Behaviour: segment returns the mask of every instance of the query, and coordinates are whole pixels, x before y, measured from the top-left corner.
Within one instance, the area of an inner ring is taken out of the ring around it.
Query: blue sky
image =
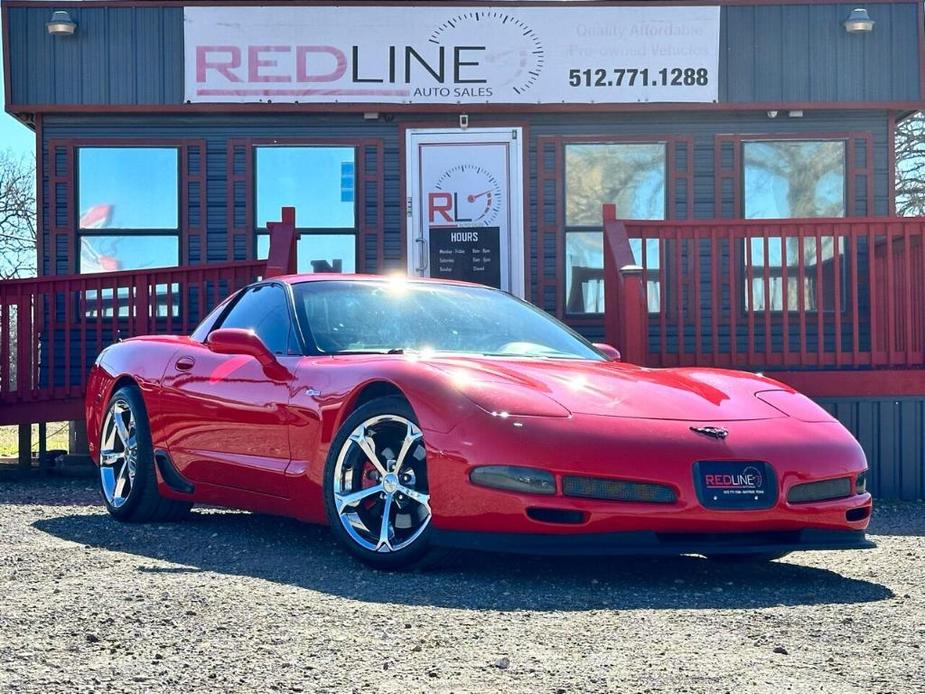
[[[0,150],[4,150],[10,148],[17,152],[34,152],[34,133],[29,129],[10,116],[5,111],[0,113]],[[2,70],[0,70],[0,93],[3,93],[3,79]],[[0,24],[0,29],[2,29],[2,24]]]

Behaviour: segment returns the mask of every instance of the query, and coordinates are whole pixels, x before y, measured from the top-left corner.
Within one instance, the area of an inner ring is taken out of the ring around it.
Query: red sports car
[[[823,409],[787,386],[760,375],[703,368],[649,369],[621,362],[613,349],[591,344],[543,312],[498,290],[461,283],[315,274],[277,278],[248,286],[217,307],[190,336],[147,336],[127,340],[103,350],[91,371],[86,407],[89,434],[107,508],[116,519],[129,522],[179,520],[196,503],[230,506],[328,524],[346,549],[375,567],[398,568],[422,562],[435,549],[450,547],[555,554],[701,554],[712,558],[769,560],[794,550],[864,548],[872,503],[866,488],[866,458],[855,439]]]

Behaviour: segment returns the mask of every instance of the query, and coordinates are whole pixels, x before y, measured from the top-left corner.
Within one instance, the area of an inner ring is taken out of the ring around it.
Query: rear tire
[[[375,399],[359,407],[344,422],[333,440],[325,466],[324,495],[326,514],[334,536],[349,553],[372,567],[387,570],[406,570],[431,565],[437,556],[431,545],[431,520],[424,439],[410,404],[401,396],[388,396]]]
[[[121,387],[113,394],[108,404],[101,433],[99,470],[102,497],[109,513],[119,521],[135,523],[150,522],[172,522],[181,520],[189,514],[192,504],[162,497],[158,491],[153,448],[148,417],[141,392],[136,385]]]

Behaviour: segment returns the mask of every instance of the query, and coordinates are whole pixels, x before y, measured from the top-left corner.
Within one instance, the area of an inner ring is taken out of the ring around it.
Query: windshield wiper
[[[520,358],[543,359],[554,359],[577,360],[581,360],[583,357],[557,352],[525,352],[521,353],[509,352],[482,352],[481,356],[498,357]]]
[[[405,353],[404,348],[393,348],[389,349],[351,349],[341,350],[327,353],[330,355],[354,355],[375,354],[396,355]]]

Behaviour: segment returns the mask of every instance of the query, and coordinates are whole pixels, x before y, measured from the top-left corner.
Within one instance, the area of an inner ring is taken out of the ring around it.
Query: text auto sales
[[[492,97],[492,88],[487,86],[467,86],[485,84],[488,80],[478,77],[479,57],[486,50],[486,46],[468,46],[438,47],[434,55],[425,55],[411,46],[388,46],[388,50],[375,55],[355,45],[350,48],[350,60],[342,49],[328,45],[254,45],[243,47],[228,45],[196,46],[196,68],[197,82],[206,83],[211,72],[217,73],[230,83],[309,84],[342,82],[346,76],[351,84],[368,86],[377,84],[410,85],[421,78],[433,80],[438,86],[416,88],[410,92],[412,96],[429,97],[435,96]]]

